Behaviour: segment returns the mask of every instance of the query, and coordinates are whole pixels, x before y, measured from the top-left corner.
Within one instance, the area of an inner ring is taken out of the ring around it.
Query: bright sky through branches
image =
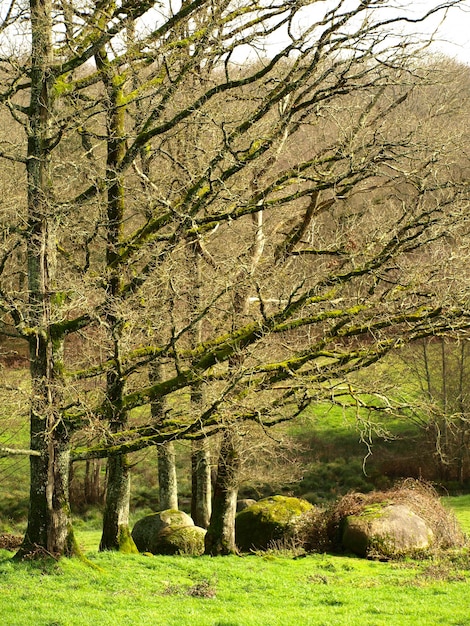
[[[470,64],[470,2],[462,2],[460,6],[449,9],[445,14],[441,14],[431,17],[425,27],[421,25],[420,32],[431,34],[436,27],[438,29],[435,35],[435,41],[431,47],[432,51],[444,53],[446,55],[459,61]],[[414,2],[412,6],[421,11],[429,9],[435,2],[428,1]]]
[[[425,20],[414,25],[406,22],[396,23],[390,26],[391,32],[403,34],[424,42],[433,37],[433,42],[427,50],[431,53],[440,53],[470,65],[470,0],[416,0],[412,2],[408,0],[390,0],[390,9],[385,1],[379,8],[372,9],[372,13],[379,11],[380,17],[376,14],[380,21],[386,17],[407,16],[414,18],[421,17],[440,4],[453,3],[457,4],[446,11],[440,11]],[[325,11],[337,6],[341,14],[357,5],[357,0],[320,0],[301,10],[298,27],[302,30],[314,23]],[[29,38],[28,27],[24,20],[20,20],[11,28],[3,31],[0,46],[4,54],[24,54],[24,43],[29,49]],[[233,58],[249,58],[258,52],[262,55],[275,53],[280,45],[285,45],[287,41],[281,41],[285,29],[280,29],[277,33],[263,42],[258,41],[259,46],[251,44],[241,48]],[[172,11],[177,11],[180,0],[169,1],[171,2],[156,3],[154,8],[146,13],[141,22],[144,31],[150,29],[163,20],[172,6]],[[0,25],[11,3],[0,0]]]
[[[345,32],[359,32],[364,26],[366,19],[370,24],[390,23],[379,30],[388,35],[383,41],[383,49],[399,44],[401,38],[409,44],[414,44],[415,52],[421,51],[425,54],[443,54],[448,57],[470,65],[470,0],[417,0],[413,2],[406,0],[391,0],[389,4],[385,2],[372,3],[370,8],[347,21],[344,27]],[[327,12],[332,10],[340,16],[351,11],[351,16],[358,5],[357,0],[320,0],[305,5],[297,15],[292,31],[298,35],[316,24],[320,25],[318,29],[310,32],[311,42],[327,27],[321,25]],[[240,49],[234,57],[242,61],[252,58],[257,55],[269,57],[277,53],[279,49],[289,43],[286,27],[281,27],[264,40],[253,41]],[[455,5],[435,10],[448,4]]]
[[[394,33],[401,33],[406,37],[419,40],[424,42],[433,40],[429,48],[429,53],[441,53],[458,61],[470,64],[470,0],[463,0],[454,6],[447,9],[438,11],[424,20],[415,24],[405,21],[392,24],[391,28]],[[388,9],[385,3],[379,10],[381,15],[376,18],[380,21],[384,19],[396,17],[398,14],[411,20],[421,18],[437,6],[446,4],[446,0],[416,0],[412,2],[405,0],[394,0]],[[304,16],[307,22],[309,12],[313,21],[316,8],[314,3],[312,7],[306,8]],[[339,4],[333,0],[331,6]],[[305,23],[302,19],[302,26],[305,27]],[[347,9],[347,1],[343,6]]]

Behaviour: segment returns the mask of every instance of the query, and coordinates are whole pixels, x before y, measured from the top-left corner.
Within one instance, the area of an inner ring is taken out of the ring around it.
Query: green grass
[[[14,563],[9,552],[0,550],[0,607],[1,623],[10,626],[80,626],[84,624],[158,626],[293,626],[298,624],[316,626],[432,626],[439,623],[448,626],[469,625],[468,608],[470,604],[470,554],[468,549],[427,560],[383,563],[345,556],[311,555],[295,559],[290,555],[276,552],[238,557],[197,557],[126,555],[96,552],[101,532],[93,520],[87,524],[78,522],[76,534],[88,562],[77,558],[58,561]],[[445,499],[465,528],[470,527],[470,495]]]
[[[369,626],[409,625],[419,626],[468,624],[468,608],[470,601],[469,573],[454,566],[426,562],[397,564],[373,562],[353,558],[316,555],[297,560],[283,556],[211,557],[153,557],[90,553],[88,557],[99,569],[94,569],[77,559],[41,564],[13,564],[9,553],[1,551],[0,556],[0,610],[3,623],[9,626],[80,626],[84,624],[153,626],[157,625],[240,626],[354,625]]]
[[[464,532],[470,537],[470,494],[460,496],[443,498],[444,504],[453,510]]]

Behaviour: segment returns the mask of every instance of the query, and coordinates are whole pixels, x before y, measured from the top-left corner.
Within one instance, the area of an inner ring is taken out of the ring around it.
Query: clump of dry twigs
[[[4,549],[10,551],[16,551],[20,546],[22,542],[22,537],[15,535],[9,533],[0,535],[0,549]]]

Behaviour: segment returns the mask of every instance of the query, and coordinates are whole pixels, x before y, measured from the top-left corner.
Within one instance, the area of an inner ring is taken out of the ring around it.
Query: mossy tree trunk
[[[234,431],[227,429],[223,434],[219,456],[217,476],[215,484],[211,518],[205,539],[205,553],[212,556],[233,554],[237,552],[235,541],[235,520],[239,478],[240,462],[238,436]]]
[[[31,430],[30,441],[31,450],[41,452],[40,456],[30,456],[30,493],[28,521],[24,539],[17,555],[18,558],[34,556],[42,557],[48,554],[55,556],[71,556],[75,551],[71,514],[69,502],[69,476],[70,446],[68,432],[63,426],[58,415],[50,412],[45,403],[41,403],[37,400],[31,410],[30,425]]]
[[[233,427],[228,426],[224,432],[219,455],[217,478],[215,483],[211,518],[206,537],[205,550],[207,554],[215,555],[234,554],[237,550],[235,542],[235,520],[241,462],[239,436]],[[265,239],[263,228],[263,211],[251,217],[253,240],[247,254],[247,265],[241,269],[237,286],[234,290],[232,307],[233,323],[234,328],[243,318],[248,318],[249,308],[250,279],[254,274],[263,254]],[[239,369],[243,367],[245,355],[242,349],[230,357],[228,361],[228,369],[236,376]],[[251,186],[256,187],[256,174]]]
[[[191,516],[197,526],[204,528],[208,528],[210,521],[212,505],[211,462],[207,437],[193,443],[191,453]],[[188,257],[188,275],[192,276],[192,282],[189,294],[189,313],[193,325],[191,335],[191,339],[194,346],[203,342],[203,326],[200,311],[203,306],[203,278],[202,257],[203,251],[200,243],[197,239],[192,242],[191,253]],[[195,414],[203,413],[204,395],[204,381],[201,380],[191,386],[191,411]]]
[[[131,479],[129,462],[126,454],[118,454],[107,459],[107,484],[103,520],[103,527],[100,545],[100,551],[111,550],[129,552],[138,552],[131,536],[129,526],[129,513],[130,483]],[[120,431],[126,426],[127,418],[125,413],[119,411],[119,400],[122,396],[122,390],[119,385],[108,382],[108,399],[111,409],[117,410],[110,424],[110,432],[115,433]]]
[[[122,291],[122,278],[119,257],[123,238],[125,203],[123,176],[120,172],[121,163],[126,152],[125,141],[125,116],[126,110],[121,77],[117,75],[105,49],[101,49],[94,57],[106,91],[107,151],[106,180],[108,189],[107,198],[107,239],[106,256],[107,274],[106,293],[107,297],[106,322],[110,334],[114,367],[107,373],[107,397],[110,432],[114,434],[126,428],[128,420],[127,412],[122,406],[126,378],[121,363],[124,301]],[[137,552],[129,527],[130,468],[126,454],[119,454],[108,459],[107,485],[100,550],[113,550]],[[105,14],[102,19],[106,22]]]
[[[138,552],[130,533],[129,522],[130,478],[130,469],[127,463],[126,454],[108,458],[108,480],[103,518],[103,530],[99,547],[100,551],[113,550],[129,553],[134,553]]]
[[[50,68],[53,62],[52,41],[52,0],[31,0],[30,5],[32,33],[31,86],[30,95],[27,158],[28,218],[28,305],[28,331],[32,387],[30,414],[30,449],[40,454],[30,456],[30,502],[26,534],[16,557],[51,554],[55,556],[70,555],[74,549],[68,488],[70,448],[70,431],[63,422],[61,409],[64,385],[62,377],[62,352],[64,333],[57,322],[58,305],[55,297],[56,231],[57,217],[50,188],[50,145],[54,142],[51,133],[51,121],[53,114],[53,104]]]

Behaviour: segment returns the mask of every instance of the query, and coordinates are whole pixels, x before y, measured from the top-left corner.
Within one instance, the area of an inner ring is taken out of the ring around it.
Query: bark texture
[[[108,482],[103,520],[103,530],[99,548],[100,551],[109,550],[114,550],[129,553],[136,553],[138,552],[130,533],[129,524],[130,471],[125,454],[108,458]]]
[[[70,555],[74,549],[68,488],[70,448],[70,432],[64,424],[60,410],[64,386],[62,375],[62,354],[63,340],[57,320],[59,310],[54,298],[55,291],[56,245],[55,232],[57,219],[50,189],[50,160],[51,124],[53,113],[52,87],[49,69],[53,63],[52,40],[52,4],[50,0],[32,0],[30,4],[32,35],[31,81],[27,157],[28,217],[28,328],[32,388],[30,414],[30,449],[41,454],[30,458],[30,503],[26,534],[17,556]]]
[[[159,492],[159,503],[160,511],[171,509],[178,510],[178,504],[177,479],[176,471],[175,450],[172,442],[168,442],[158,447],[158,470]]]
[[[109,329],[112,348],[112,357],[116,365],[107,375],[107,399],[109,410],[109,425],[111,433],[118,433],[126,428],[128,419],[127,411],[122,407],[126,378],[121,366],[123,319],[123,308],[122,279],[119,256],[123,236],[125,204],[123,178],[119,171],[125,152],[125,109],[121,82],[116,75],[105,48],[101,48],[94,57],[106,91],[107,148],[106,181],[108,187],[106,233],[107,238],[106,261],[108,267],[106,321]],[[130,468],[125,454],[108,458],[108,478],[100,550],[117,550],[127,552],[137,552],[129,527]]]
[[[223,435],[219,458],[217,477],[214,489],[213,505],[211,518],[205,539],[205,553],[212,556],[233,554],[237,552],[235,541],[235,521],[240,461],[237,435],[230,430],[226,430]]]
[[[211,473],[211,461],[209,448],[207,438],[193,443],[191,459],[192,473],[192,487],[191,510],[191,516],[197,526],[204,528],[208,528],[210,521],[212,509],[211,494],[212,496]]]

